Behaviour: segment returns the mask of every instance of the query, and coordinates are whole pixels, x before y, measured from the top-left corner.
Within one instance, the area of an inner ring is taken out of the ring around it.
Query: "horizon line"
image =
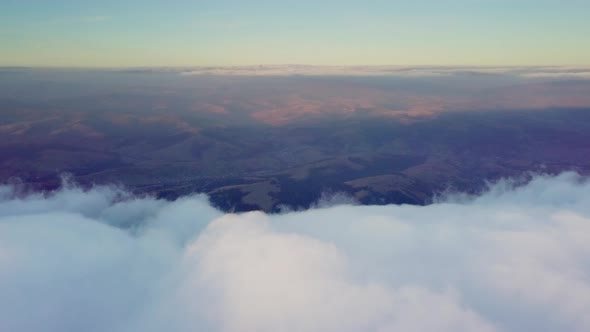
[[[0,69],[98,69],[111,69],[115,70],[120,69],[181,69],[204,68],[253,68],[257,67],[266,68],[294,67],[309,68],[410,68],[419,68],[423,69],[434,68],[567,68],[571,67],[578,68],[590,68],[590,64],[555,64],[521,65],[517,64],[503,65],[495,65],[487,64],[483,65],[463,64],[448,65],[442,64],[360,64],[338,65],[310,64],[285,63],[283,64],[267,64],[262,63],[258,64],[228,65],[172,65],[168,66],[164,65],[128,66],[84,66],[36,65],[0,65]]]

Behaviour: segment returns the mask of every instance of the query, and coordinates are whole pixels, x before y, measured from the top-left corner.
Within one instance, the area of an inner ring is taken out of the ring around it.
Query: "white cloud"
[[[102,187],[85,192],[70,186],[54,194],[13,198],[9,186],[0,189],[0,331],[253,331],[588,331],[590,326],[586,311],[590,304],[590,183],[573,173],[554,177],[538,177],[527,186],[515,188],[508,182],[499,183],[488,193],[478,197],[451,198],[429,206],[357,206],[343,205],[277,215],[254,214],[223,214],[211,208],[203,196],[191,196],[174,202],[132,197],[120,190]]]
[[[381,77],[386,76],[399,77],[422,78],[485,75],[506,76],[527,79],[583,79],[590,78],[590,67],[562,67],[556,66],[540,67],[520,66],[494,67],[470,66],[414,66],[410,67],[404,66],[324,66],[302,65],[254,65],[252,66],[232,66],[198,67],[181,70],[180,75],[209,75],[232,76],[376,76]]]

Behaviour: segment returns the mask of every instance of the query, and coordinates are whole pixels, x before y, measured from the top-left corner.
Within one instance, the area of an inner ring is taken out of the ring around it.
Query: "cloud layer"
[[[223,214],[209,206],[205,196],[191,196],[172,202],[134,197],[117,188],[99,187],[86,191],[69,186],[51,195],[17,195],[14,187],[0,187],[0,331],[321,331],[590,331],[587,309],[590,305],[590,183],[577,175],[568,173],[555,177],[537,177],[527,186],[515,188],[509,181],[499,182],[481,197],[449,197],[431,206],[335,206],[277,215],[257,213]]]
[[[509,76],[517,78],[538,79],[590,79],[590,67],[552,66],[499,66],[495,67],[475,66],[321,66],[299,65],[258,65],[256,66],[233,66],[199,67],[181,70],[181,75],[211,75],[234,76],[358,76],[362,77],[367,76],[384,77],[382,76],[424,78],[462,76],[471,77],[475,75],[496,76]]]

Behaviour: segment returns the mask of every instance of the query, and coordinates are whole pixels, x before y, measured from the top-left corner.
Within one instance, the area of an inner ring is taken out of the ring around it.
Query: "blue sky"
[[[35,1],[0,0],[0,65],[63,66],[101,67],[278,64],[290,63],[326,65],[387,64],[415,65],[590,65],[590,0],[454,0],[374,1],[330,0],[270,1],[266,0],[166,1],[113,0],[99,1],[75,1],[69,0]]]

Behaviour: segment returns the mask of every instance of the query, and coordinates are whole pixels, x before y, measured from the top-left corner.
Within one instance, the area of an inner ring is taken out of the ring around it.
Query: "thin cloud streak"
[[[391,66],[320,66],[298,65],[256,65],[254,66],[224,66],[196,67],[188,69],[179,69],[180,75],[209,75],[232,76],[391,76],[424,78],[433,77],[446,77],[472,75],[500,75],[534,79],[538,78],[557,79],[580,78],[590,78],[590,67],[562,67],[550,66],[546,67],[530,66],[487,67],[471,66]]]

